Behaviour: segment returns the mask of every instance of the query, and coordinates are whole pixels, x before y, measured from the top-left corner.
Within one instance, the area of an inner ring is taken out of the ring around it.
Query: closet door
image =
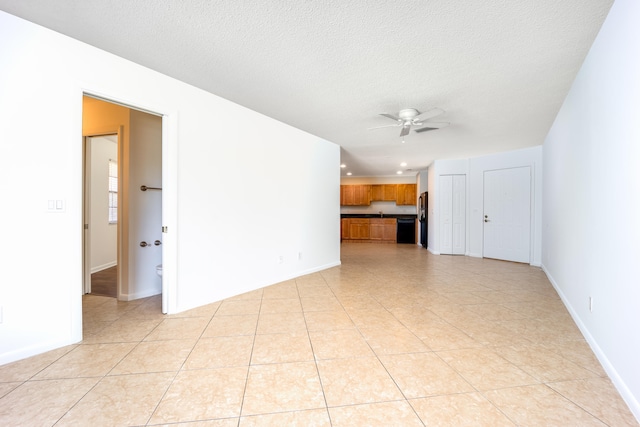
[[[440,254],[464,255],[466,250],[466,175],[441,175],[439,181],[440,219],[439,230],[440,228]]]
[[[440,222],[439,226],[440,232],[440,254],[453,254],[453,244],[452,240],[453,234],[453,175],[442,175],[439,180],[440,216]]]

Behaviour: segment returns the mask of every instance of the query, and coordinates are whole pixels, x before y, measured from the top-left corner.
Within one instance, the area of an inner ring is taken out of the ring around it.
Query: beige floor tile
[[[194,308],[183,312],[165,316],[169,318],[190,317],[205,317],[210,318],[216,313],[220,306],[222,302],[217,302],[209,304],[203,306]]]
[[[24,384],[21,382],[1,382],[0,385],[0,399],[7,394],[22,384]]]
[[[424,352],[431,350],[423,342],[406,328],[401,328],[389,330],[388,328],[359,328],[366,341],[377,355],[409,353]]]
[[[238,366],[248,366],[250,361],[254,338],[253,336],[234,336],[230,337],[223,337],[201,338],[195,346],[184,365],[184,369],[190,370],[199,369],[205,369]]]
[[[173,340],[188,339],[198,339],[202,334],[210,319],[202,317],[190,317],[186,318],[165,318],[150,334],[145,337],[145,341]]]
[[[489,390],[507,387],[512,387],[533,384],[537,384],[539,381],[532,377],[512,363],[501,357],[491,350],[487,349],[464,349],[438,352],[438,355],[474,387],[479,390]]]
[[[475,391],[473,387],[434,353],[415,353],[413,354],[387,355],[381,357],[381,361],[406,398],[410,399],[437,395],[470,392]]]
[[[635,419],[631,412],[611,382],[608,378],[588,378],[588,379],[550,383],[548,386],[602,421],[611,426],[639,426],[640,424]]]
[[[354,329],[355,326],[345,311],[305,311],[304,315],[307,327],[309,331],[325,331],[347,329]]]
[[[250,315],[241,315],[221,316],[217,315],[213,317],[201,337],[227,336],[246,335],[254,335],[256,332],[258,317],[257,313]]]
[[[224,300],[216,313],[216,316],[231,315],[244,315],[259,314],[260,311],[261,301],[260,299],[228,299]]]
[[[420,331],[416,332],[417,336],[432,350],[436,351],[465,349],[482,347],[483,345],[459,329],[448,324],[443,324],[422,333]]]
[[[316,359],[321,360],[328,359],[370,357],[375,355],[368,344],[357,330],[353,329],[344,329],[346,330],[324,331],[310,331],[309,334]]]
[[[153,425],[156,427],[237,427],[239,422],[239,418],[225,418],[224,419],[220,419],[201,421],[189,422],[181,423],[161,424]]]
[[[263,414],[325,408],[325,403],[316,366],[313,362],[304,362],[300,363],[287,363],[267,365],[255,365],[250,367],[242,410],[242,416]]]
[[[400,391],[378,359],[374,357],[367,358],[323,360],[317,362],[327,403],[329,407],[379,402],[404,399]]]
[[[245,427],[328,427],[332,426],[328,413],[326,409],[320,409],[316,410],[311,410],[260,415],[241,417],[239,427]]]
[[[112,369],[133,349],[136,343],[111,343],[109,344],[96,344],[80,345],[68,353],[39,373],[34,378],[42,379],[61,378],[94,377],[106,375]]]
[[[286,313],[264,314],[260,314],[258,321],[257,334],[297,333],[301,334],[307,331],[303,314],[301,313]]]
[[[288,298],[299,299],[298,290],[295,281],[292,280],[283,282],[273,285],[264,288],[263,299],[279,299]]]
[[[301,299],[320,298],[336,298],[331,290],[327,285],[304,286],[298,285],[298,293]]]
[[[57,425],[62,426],[96,425],[141,425],[146,423],[176,374],[166,372],[161,373],[126,375],[107,377],[103,379],[66,414]]]
[[[98,382],[98,378],[79,378],[77,379],[70,379],[31,381],[25,383],[0,399],[0,416],[1,424],[7,426],[52,426]]]
[[[299,298],[284,298],[280,299],[263,299],[262,304],[260,311],[261,314],[278,313],[286,313],[301,312],[302,308],[301,303]]]
[[[247,367],[225,368],[188,371],[183,371],[179,373],[151,417],[150,424],[155,424],[207,420],[209,419],[239,417],[242,403],[242,398],[247,376]]]
[[[289,333],[285,334],[256,335],[251,358],[251,364],[262,364],[313,361],[314,358],[308,334],[294,334]]]
[[[3,382],[25,381],[31,378],[51,364],[76,348],[76,345],[67,346],[38,355],[0,366],[0,381]]]
[[[485,396],[505,414],[518,425],[527,426],[606,426],[601,421],[545,385],[540,384],[528,386],[507,388],[498,390],[492,390],[485,392]]]
[[[423,424],[410,405],[405,401],[397,401],[393,402],[387,402],[328,408],[331,415],[332,427],[350,427],[354,426],[385,427],[396,426],[409,427],[414,426],[419,427],[423,426]]]
[[[444,427],[455,426],[494,427],[512,427],[516,425],[511,421],[492,404],[479,393],[465,393],[461,394],[446,395],[410,400],[409,402],[425,425]]]
[[[127,318],[120,318],[98,332],[91,336],[87,337],[83,340],[83,344],[107,343],[130,342],[138,342],[142,340],[146,337],[156,328],[161,324],[162,319],[142,320],[134,322]]]
[[[328,311],[339,312],[344,311],[343,307],[337,299],[332,295],[328,296],[321,296],[303,297],[300,299],[302,304],[303,310],[306,312],[323,312]]]
[[[161,341],[141,342],[108,374],[113,375],[162,372],[170,371],[175,373],[180,369],[192,350],[195,344],[196,340],[174,340],[170,341]]]
[[[347,313],[357,328],[376,328],[399,329],[405,328],[403,324],[388,311],[384,309],[376,310],[356,310],[346,308]]]

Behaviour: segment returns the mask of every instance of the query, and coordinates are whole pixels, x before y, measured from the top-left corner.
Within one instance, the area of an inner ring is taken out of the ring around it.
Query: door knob
[[[141,241],[140,244],[141,247],[145,247],[149,245],[147,242],[143,241]]]
[[[155,240],[154,243],[155,246],[158,246],[162,244],[163,243],[159,240]]]

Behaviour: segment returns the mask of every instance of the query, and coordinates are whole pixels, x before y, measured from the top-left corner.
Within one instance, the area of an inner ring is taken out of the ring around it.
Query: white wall
[[[89,222],[90,230],[90,271],[94,273],[113,266],[117,265],[117,224],[109,223],[108,206],[109,160],[117,161],[117,135],[106,135],[108,136],[87,137],[87,151],[90,159],[87,172],[90,176],[90,218]]]
[[[163,167],[169,168],[168,189],[163,181],[163,212],[171,211],[164,249],[175,256],[162,262],[169,270],[170,312],[177,312],[300,275],[339,264],[339,147],[225,100],[92,47],[0,11],[0,135],[0,157],[7,159],[0,170],[0,183],[20,183],[3,187],[3,196],[14,208],[2,210],[3,235],[1,256],[3,277],[0,293],[3,321],[0,325],[0,364],[78,341],[82,336],[81,326],[82,238],[82,91],[166,115],[163,119]],[[64,200],[64,213],[46,213],[47,200]],[[33,137],[38,129],[46,129],[50,139]]]
[[[640,177],[637,169],[640,156],[640,25],[640,2],[633,0],[617,0],[592,47],[546,139],[544,146],[544,167],[543,240],[542,259],[543,267],[610,376],[638,419],[640,419],[640,333],[640,282],[638,270],[640,259]],[[589,297],[593,297],[593,311],[589,312]]]

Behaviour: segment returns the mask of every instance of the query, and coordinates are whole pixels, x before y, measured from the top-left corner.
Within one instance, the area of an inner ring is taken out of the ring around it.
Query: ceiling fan
[[[444,113],[445,111],[439,108],[433,108],[424,112],[421,112],[416,109],[410,108],[400,110],[397,116],[386,113],[381,113],[380,115],[391,119],[397,122],[396,124],[376,127],[368,129],[376,129],[390,127],[402,127],[400,134],[401,137],[408,135],[412,126],[417,128],[413,130],[418,133],[441,128],[448,126],[450,123],[440,122],[431,122],[425,123],[426,120],[435,117]]]

